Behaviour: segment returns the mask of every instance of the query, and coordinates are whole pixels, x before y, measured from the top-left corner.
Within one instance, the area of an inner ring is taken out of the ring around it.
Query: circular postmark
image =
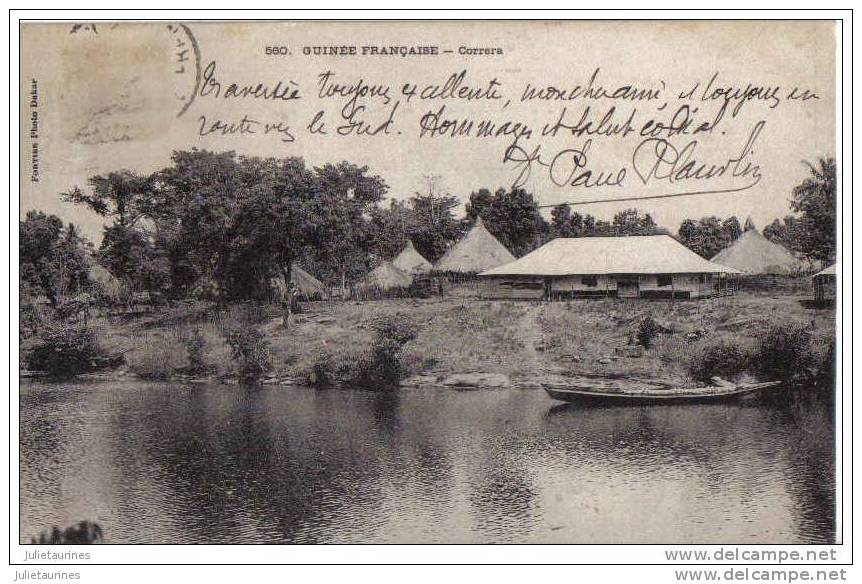
[[[69,30],[62,47],[61,90],[65,113],[63,121],[65,137],[71,142],[86,145],[106,144],[150,139],[170,130],[176,119],[181,116],[193,105],[201,82],[200,49],[191,28],[184,23],[118,23],[85,25],[77,23]]]

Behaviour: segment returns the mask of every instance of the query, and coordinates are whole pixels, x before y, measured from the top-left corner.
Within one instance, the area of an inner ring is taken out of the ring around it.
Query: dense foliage
[[[62,302],[63,298],[76,294],[84,290],[88,284],[88,261],[85,243],[73,225],[64,226],[62,221],[56,215],[50,215],[37,211],[28,211],[24,220],[19,223],[19,240],[20,290],[23,297],[44,297],[55,307]]]
[[[232,356],[237,366],[239,379],[244,383],[255,383],[264,375],[272,370],[271,354],[269,344],[259,330],[250,325],[243,325],[226,332],[226,341],[231,350]]]
[[[781,222],[777,219],[763,230],[764,236],[808,257],[825,263],[834,261],[837,247],[837,235],[836,226],[837,174],[836,163],[833,158],[820,159],[816,166],[806,162],[811,175],[793,189],[791,203],[791,209],[798,215],[788,215]]]
[[[37,343],[26,359],[29,370],[43,371],[54,377],[66,377],[97,370],[101,359],[105,357],[105,352],[97,340],[95,332],[90,327],[54,322],[50,322],[43,327]]]
[[[386,389],[397,386],[400,381],[409,374],[402,357],[402,350],[407,343],[416,338],[417,328],[403,315],[397,315],[376,323],[374,327],[375,335],[370,354],[367,358],[360,360],[354,381],[361,385],[375,389]]]
[[[808,368],[814,365],[812,360],[811,333],[805,326],[795,323],[779,323],[770,325],[760,333],[755,354],[752,361],[758,372],[768,378],[786,379],[795,378],[806,374]]]
[[[779,380],[796,383],[829,380],[834,373],[834,339],[820,359],[812,343],[811,331],[805,326],[796,322],[778,322],[765,327],[758,335],[754,347],[743,346],[735,342],[724,342],[708,345],[690,362],[689,371],[692,378],[707,383],[713,375],[728,379],[734,379],[747,372],[765,380]]]
[[[472,224],[478,216],[482,218],[488,230],[508,249],[517,257],[521,256],[536,248],[548,239],[549,225],[542,216],[533,195],[521,188],[506,190],[501,188],[492,193],[487,189],[481,189],[470,194],[469,201],[466,205],[466,218],[468,223]]]
[[[729,380],[734,380],[747,370],[751,362],[750,354],[737,343],[720,342],[705,346],[699,354],[694,357],[688,367],[689,373],[693,379],[706,384],[710,383],[713,376]]]
[[[624,236],[666,233],[650,215],[632,207],[616,213],[610,221],[573,211],[567,203],[553,207],[547,219],[533,195],[522,188],[478,189],[466,199],[463,220],[455,217],[461,199],[443,191],[430,179],[427,191],[382,205],[389,186],[367,168],[344,161],[310,168],[302,158],[261,158],[193,149],[173,152],[170,166],[146,176],[125,169],[90,178],[86,189],[76,187],[63,194],[65,200],[84,206],[108,220],[97,253],[89,250],[72,225],[65,226],[59,218],[32,210],[20,224],[21,282],[22,298],[44,297],[54,307],[65,298],[88,290],[88,266],[95,260],[117,280],[115,294],[130,298],[143,294],[150,299],[198,297],[228,301],[271,298],[274,279],[288,280],[295,261],[329,285],[355,282],[381,261],[393,258],[410,241],[431,263],[439,259],[481,217],[487,229],[518,257],[557,237]],[[791,205],[794,213],[765,227],[764,234],[794,250],[825,261],[835,257],[835,161],[829,159],[810,166],[811,176],[793,190]],[[743,230],[737,217],[722,219],[715,216],[683,220],[675,237],[704,258],[710,258],[738,238]],[[744,229],[755,228],[748,220]]]
[[[687,219],[683,221],[678,230],[678,239],[687,247],[702,257],[708,260],[739,238],[742,232],[739,221],[735,216],[722,220],[714,215],[697,220]],[[746,223],[749,227],[753,227],[749,219]]]
[[[647,348],[651,347],[654,339],[659,335],[659,327],[657,322],[651,316],[647,316],[639,322],[635,335],[637,344]]]

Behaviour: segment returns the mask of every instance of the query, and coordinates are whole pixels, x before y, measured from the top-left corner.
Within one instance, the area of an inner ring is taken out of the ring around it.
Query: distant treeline
[[[171,166],[146,176],[125,169],[90,178],[86,189],[76,187],[61,195],[65,200],[86,207],[109,220],[97,249],[81,238],[73,225],[64,226],[58,217],[31,210],[20,224],[21,292],[29,296],[45,296],[54,306],[64,297],[85,290],[92,281],[92,261],[102,266],[126,289],[155,298],[182,298],[209,293],[228,300],[258,299],[269,294],[273,278],[288,278],[292,264],[296,261],[327,283],[358,280],[379,262],[397,255],[409,239],[430,262],[439,259],[480,216],[491,233],[518,257],[556,237],[619,236],[665,233],[648,214],[632,208],[619,212],[609,221],[572,211],[568,204],[553,208],[549,222],[543,216],[532,194],[523,189],[480,189],[469,194],[464,218],[454,216],[460,200],[429,183],[428,191],[384,204],[389,188],[384,179],[348,161],[309,168],[302,158],[262,158],[195,150],[173,152]],[[795,214],[767,225],[764,235],[814,259],[825,261],[835,258],[835,162],[830,159],[810,167],[812,176],[792,191],[791,206]],[[685,219],[674,236],[704,258],[711,257],[754,225],[741,226],[737,217]]]

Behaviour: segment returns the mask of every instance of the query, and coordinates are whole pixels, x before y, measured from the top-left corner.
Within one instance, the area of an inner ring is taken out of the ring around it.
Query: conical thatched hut
[[[291,283],[297,288],[299,295],[307,300],[313,298],[322,298],[326,296],[326,288],[324,284],[306,271],[295,262],[291,267]],[[287,294],[287,288],[282,277],[276,277],[271,280],[271,286],[277,299],[284,299]]]
[[[122,282],[118,279],[107,269],[94,261],[92,261],[88,270],[88,278],[94,288],[94,292],[96,296],[110,303],[119,303],[125,296],[125,288]]]
[[[796,257],[784,247],[768,240],[759,232],[753,229],[744,232],[736,241],[713,257],[711,261],[721,265],[733,268],[747,275],[787,275],[796,274],[808,270],[808,265]]]
[[[413,278],[411,274],[394,266],[392,262],[387,261],[382,263],[369,273],[365,278],[363,282],[363,287],[385,292],[393,289],[409,287],[413,283]]]
[[[516,259],[485,227],[481,218],[479,218],[469,232],[438,261],[434,267],[435,271],[468,274],[476,274],[512,262]]]
[[[326,292],[326,288],[324,284],[306,271],[297,264],[293,264],[291,270],[291,281],[298,290],[301,295],[310,298],[317,296],[323,297]]]
[[[408,240],[406,247],[392,260],[392,265],[399,269],[408,273],[425,273],[429,272],[433,269],[433,265],[420,254],[415,248],[412,242]]]

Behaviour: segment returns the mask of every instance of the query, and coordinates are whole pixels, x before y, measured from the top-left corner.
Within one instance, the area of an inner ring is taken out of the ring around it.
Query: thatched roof
[[[408,240],[407,246],[392,260],[392,264],[397,268],[408,273],[427,273],[433,269],[433,265],[420,254],[415,248],[412,242]]]
[[[540,276],[591,275],[610,274],[662,274],[685,273],[739,273],[734,269],[710,262],[702,258],[668,235],[647,236],[558,238],[551,241],[514,262],[483,272],[481,276],[521,275]]]
[[[744,232],[736,241],[713,257],[710,261],[726,266],[734,268],[745,274],[753,275],[760,274],[790,274],[802,272],[808,269],[807,264],[796,257],[784,247],[768,240],[759,232],[755,230],[750,230]]]
[[[443,272],[478,273],[512,262],[516,259],[485,227],[481,218],[478,218],[471,230],[437,262],[433,269]]]
[[[815,278],[819,276],[826,276],[830,275],[835,276],[836,274],[836,263],[822,270],[813,275]]]
[[[387,261],[382,263],[369,273],[364,279],[363,284],[368,287],[379,289],[384,291],[395,288],[407,287],[412,284],[413,278],[411,274],[397,268],[390,262]]]
[[[122,290],[123,286],[122,282],[117,278],[107,269],[94,261],[91,261],[88,271],[88,279],[100,289],[105,294],[109,296],[118,296]]]
[[[326,290],[325,285],[298,265],[294,263],[291,267],[291,281],[297,288],[301,294],[308,296],[312,296],[316,294],[324,294]]]
[[[324,296],[326,292],[326,286],[306,271],[296,263],[291,265],[291,282],[297,289],[300,294],[308,298],[318,295]],[[270,283],[276,294],[280,298],[284,298],[287,293],[287,288],[284,283],[284,279],[279,276],[272,279]]]

